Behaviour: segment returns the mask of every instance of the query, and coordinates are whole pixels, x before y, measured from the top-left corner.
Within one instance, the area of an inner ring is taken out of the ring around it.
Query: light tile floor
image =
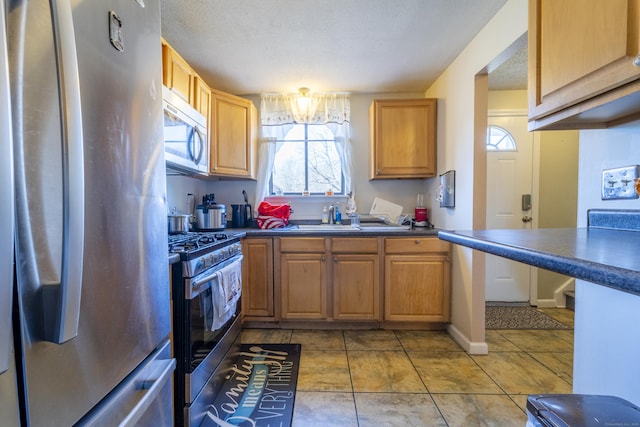
[[[301,343],[302,349],[293,421],[293,427],[447,426],[524,426],[526,422],[526,402],[528,394],[572,393],[573,330],[486,330],[489,355],[468,355],[443,331],[393,331],[387,330],[353,331],[246,329],[241,336],[244,343]],[[562,309],[542,309],[548,314],[569,326],[573,327],[573,312]]]

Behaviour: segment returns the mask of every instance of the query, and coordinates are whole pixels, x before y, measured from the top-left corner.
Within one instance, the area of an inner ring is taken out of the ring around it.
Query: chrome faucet
[[[335,222],[335,210],[336,206],[333,204],[332,203],[329,207],[329,224],[334,224]]]

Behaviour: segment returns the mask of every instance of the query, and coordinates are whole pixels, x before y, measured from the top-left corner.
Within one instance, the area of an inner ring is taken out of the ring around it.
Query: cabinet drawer
[[[428,252],[448,252],[450,248],[450,243],[446,242],[434,237],[416,237],[412,238],[389,238],[385,239],[385,254],[425,253]]]
[[[283,252],[310,253],[320,253],[325,252],[325,238],[307,238],[293,237],[287,238],[280,238],[280,251]]]
[[[374,237],[365,238],[332,238],[332,253],[378,253],[378,239]]]

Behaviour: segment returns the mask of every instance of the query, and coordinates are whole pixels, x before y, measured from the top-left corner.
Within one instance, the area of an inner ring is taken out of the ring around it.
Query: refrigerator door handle
[[[165,384],[169,381],[176,366],[176,359],[163,359],[154,362],[153,371],[150,375],[139,383],[139,390],[147,390],[145,394],[126,417],[119,425],[119,427],[134,427],[138,425],[138,421],[144,414],[148,408],[156,399],[163,389]]]
[[[0,205],[2,209],[0,213],[0,276],[2,280],[0,284],[0,374],[8,370],[10,357],[12,320],[13,286],[14,226],[14,213],[13,170],[11,106],[10,104],[8,60],[5,22],[5,7],[4,0],[0,0],[0,189]]]
[[[170,356],[171,346],[170,341],[167,339],[101,402],[81,420],[74,425],[78,427],[88,427],[108,425],[123,427],[136,426],[145,413],[153,405],[171,405],[171,395],[170,386],[168,392],[166,386],[171,379],[176,365],[176,359]],[[157,425],[165,425],[160,421]]]
[[[44,292],[45,325],[51,325],[45,332],[45,340],[57,343],[63,343],[77,336],[79,323],[83,265],[84,241],[84,168],[82,114],[80,98],[80,86],[72,12],[71,0],[58,0],[52,2],[53,27],[55,34],[62,111],[63,115],[63,150],[65,154],[63,178],[63,247],[61,277],[61,283],[56,292]]]

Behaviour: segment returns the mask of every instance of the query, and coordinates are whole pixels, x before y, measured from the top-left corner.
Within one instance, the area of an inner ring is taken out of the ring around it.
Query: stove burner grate
[[[222,243],[230,238],[224,233],[187,233],[189,234],[177,235],[169,235],[169,252],[176,253],[186,253],[195,251],[213,244]]]

